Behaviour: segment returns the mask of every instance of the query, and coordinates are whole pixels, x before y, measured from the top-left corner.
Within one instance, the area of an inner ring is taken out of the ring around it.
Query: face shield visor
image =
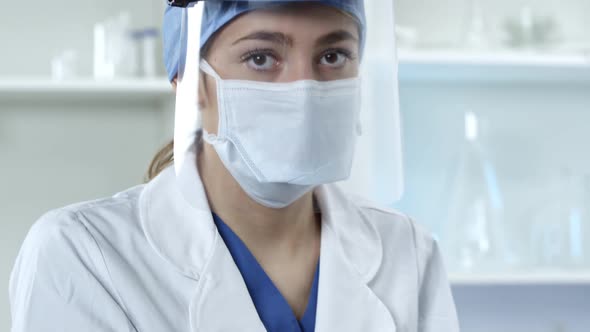
[[[401,142],[393,4],[391,0],[241,1],[205,0],[186,4],[181,9],[179,60],[176,77],[177,81],[174,138],[174,165],[178,181],[184,181],[183,173],[194,167],[196,155],[204,143],[214,148],[223,164],[248,195],[260,204],[274,208],[285,207],[320,184],[340,183],[346,191],[389,205],[400,198],[403,188]]]

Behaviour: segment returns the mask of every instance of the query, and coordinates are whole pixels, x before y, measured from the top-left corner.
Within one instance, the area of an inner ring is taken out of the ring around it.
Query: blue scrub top
[[[268,332],[313,332],[315,327],[319,273],[319,262],[317,267],[307,307],[302,319],[299,321],[290,307],[288,303],[259,264],[256,259],[241,240],[217,215],[213,213],[214,221],[221,236],[229,250],[244,280],[255,307],[262,322]]]

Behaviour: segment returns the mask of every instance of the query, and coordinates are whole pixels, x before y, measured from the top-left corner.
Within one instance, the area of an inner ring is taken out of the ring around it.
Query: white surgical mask
[[[285,83],[275,83],[239,80],[223,80],[207,62],[202,59],[200,69],[216,79],[219,121],[217,135],[203,131],[203,140],[213,146],[224,165],[248,195],[262,205],[273,208],[284,208],[318,185],[347,179],[350,175],[356,140],[359,133],[359,120],[361,87],[359,78],[321,82],[308,80]]]

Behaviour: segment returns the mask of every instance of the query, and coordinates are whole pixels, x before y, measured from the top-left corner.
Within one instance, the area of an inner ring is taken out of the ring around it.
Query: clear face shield
[[[175,171],[178,179],[196,164],[196,154],[203,144],[211,145],[228,171],[252,199],[267,207],[280,208],[287,206],[320,184],[340,183],[345,190],[389,205],[400,198],[403,188],[401,143],[394,19],[392,0],[242,1],[207,0],[189,3],[183,10],[176,98],[174,144]]]

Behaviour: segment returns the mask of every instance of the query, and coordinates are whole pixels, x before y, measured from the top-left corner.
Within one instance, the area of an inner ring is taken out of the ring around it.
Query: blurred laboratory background
[[[443,250],[464,332],[590,332],[590,80],[590,0],[395,0],[397,24],[400,87],[406,191],[401,201],[391,205],[431,229]],[[0,11],[0,169],[0,330],[9,331],[8,279],[20,245],[32,223],[47,210],[77,202],[105,196],[141,183],[152,155],[172,137],[174,97],[162,64],[160,29],[165,0],[138,1],[91,0],[57,1],[35,3],[13,2],[9,10]]]

